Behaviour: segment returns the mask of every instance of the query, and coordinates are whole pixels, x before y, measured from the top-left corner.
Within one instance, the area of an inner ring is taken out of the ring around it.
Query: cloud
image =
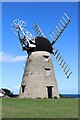
[[[15,56],[2,52],[0,52],[0,62],[16,62],[25,61],[27,57],[28,56]]]
[[[17,57],[13,57],[10,61],[12,62],[25,61],[26,60],[26,56],[15,56]]]

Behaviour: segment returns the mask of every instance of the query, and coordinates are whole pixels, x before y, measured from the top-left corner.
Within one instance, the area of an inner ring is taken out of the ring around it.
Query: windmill
[[[52,98],[56,97],[59,98],[59,94],[57,82],[55,75],[54,69],[50,55],[50,54],[54,54],[53,55],[59,64],[60,66],[67,78],[69,78],[72,73],[72,72],[69,67],[67,63],[64,59],[57,48],[57,50],[55,50],[54,47],[53,47],[56,42],[62,33],[69,23],[70,22],[70,18],[68,17],[66,13],[64,13],[64,15],[59,21],[57,25],[51,30],[50,35],[53,40],[51,44],[50,42],[44,34],[38,24],[35,22],[33,27],[32,28],[34,35],[33,35],[24,27],[22,26],[26,26],[26,22],[25,22],[22,20],[18,19],[14,20],[11,26],[15,33],[18,37],[20,41],[21,50],[23,51],[27,51],[28,55],[28,58],[27,58],[25,67],[24,72],[20,89],[19,96],[21,98],[46,98]]]

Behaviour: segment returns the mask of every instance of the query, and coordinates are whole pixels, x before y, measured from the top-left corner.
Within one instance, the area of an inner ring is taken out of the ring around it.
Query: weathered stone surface
[[[19,95],[20,98],[47,98],[51,97],[54,98],[54,96],[55,96],[59,98],[58,88],[57,86],[57,82],[55,76],[53,65],[51,59],[50,54],[49,52],[41,51],[35,51],[37,52],[32,52],[31,55],[28,56],[26,63],[24,72],[21,85]],[[47,88],[49,87],[50,89]],[[51,92],[53,93],[50,93]]]

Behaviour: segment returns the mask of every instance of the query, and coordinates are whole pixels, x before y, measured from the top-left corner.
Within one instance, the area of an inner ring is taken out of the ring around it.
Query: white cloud
[[[26,60],[26,56],[15,56],[17,57],[13,57],[10,61],[12,62],[25,61]]]
[[[27,57],[28,56],[15,56],[2,52],[0,52],[0,62],[14,62],[25,61]]]

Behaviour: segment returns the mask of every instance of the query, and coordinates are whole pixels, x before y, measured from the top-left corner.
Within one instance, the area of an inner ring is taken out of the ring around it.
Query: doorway
[[[22,92],[23,94],[25,90],[25,86],[22,85]]]
[[[52,86],[47,86],[48,98],[52,98]]]

